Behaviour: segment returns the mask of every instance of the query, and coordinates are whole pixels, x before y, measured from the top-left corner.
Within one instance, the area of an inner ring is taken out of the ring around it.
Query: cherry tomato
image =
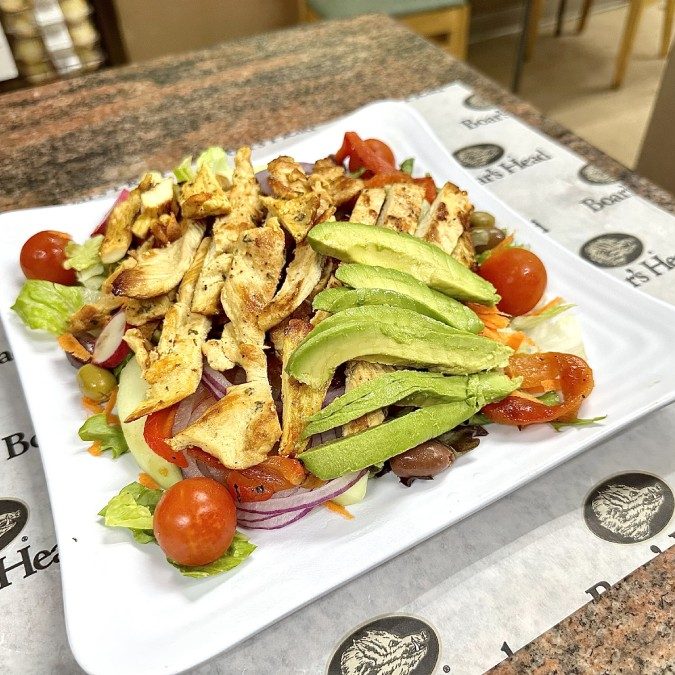
[[[371,151],[390,166],[395,168],[395,158],[393,153],[387,144],[377,139],[367,139],[362,143]],[[359,171],[364,165],[364,161],[358,154],[354,153],[350,155],[348,167],[351,172]]]
[[[159,456],[176,465],[185,469],[188,465],[187,460],[182,452],[173,450],[165,441],[172,436],[172,429],[177,409],[177,404],[168,408],[150,414],[147,418],[144,427],[144,438],[149,447]]]
[[[49,281],[64,285],[73,285],[77,282],[75,270],[64,269],[63,264],[66,260],[65,247],[71,240],[70,236],[64,233],[50,230],[39,232],[29,238],[24,244],[20,253],[20,266],[27,279],[36,279]]]
[[[306,473],[302,465],[298,460],[286,457],[272,456],[260,464],[247,469],[231,471],[228,475],[226,484],[228,489],[235,500],[241,502],[264,501],[271,498],[275,493],[284,490],[300,485],[304,481]]]
[[[227,489],[212,478],[200,477],[182,480],[165,491],[156,507],[153,522],[154,533],[159,545],[169,559],[182,565],[193,566],[206,565],[218,559],[227,551],[234,537],[236,526],[236,507]]]
[[[535,354],[516,354],[511,357],[506,372],[511,377],[523,377],[522,389],[535,389],[542,380],[554,379],[559,381],[563,399],[562,403],[550,406],[528,399],[511,395],[498,402],[489,404],[482,409],[483,413],[494,422],[509,425],[524,426],[556,420],[567,421],[575,417],[583,401],[591,392],[594,386],[592,370],[584,360],[574,355],[554,352],[546,352]]]
[[[492,283],[501,297],[501,301],[497,305],[500,311],[516,316],[522,315],[533,309],[540,300],[545,290],[547,282],[547,275],[545,267],[539,258],[531,251],[521,248],[513,247],[494,251],[480,267],[478,272],[480,276]]]

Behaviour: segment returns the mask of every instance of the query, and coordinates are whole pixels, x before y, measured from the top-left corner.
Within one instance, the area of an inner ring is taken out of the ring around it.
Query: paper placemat
[[[673,543],[675,536],[674,504],[675,462],[671,446],[675,425],[675,407],[671,406],[422,544],[317,601],[208,664],[195,669],[195,673],[330,673],[350,675],[370,659],[374,668],[395,663],[397,675],[440,673],[467,674],[484,672]],[[458,160],[486,186],[564,245],[632,286],[675,303],[675,248],[670,237],[675,219],[553,141],[504,112],[485,103],[463,85],[454,84],[411,101]],[[0,332],[0,548],[0,662],[7,673],[81,672],[68,648],[64,624],[57,549],[39,453],[4,333]],[[102,639],[114,639],[114,626],[101,626]]]

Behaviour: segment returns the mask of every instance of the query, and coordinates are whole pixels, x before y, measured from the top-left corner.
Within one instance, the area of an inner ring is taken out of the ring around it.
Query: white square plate
[[[258,548],[247,562],[227,575],[204,580],[183,579],[165,560],[158,546],[136,546],[127,532],[103,528],[95,514],[121,487],[137,477],[138,469],[129,455],[117,461],[89,456],[76,434],[84,418],[72,369],[52,339],[27,330],[10,309],[22,282],[18,261],[20,248],[29,235],[44,229],[64,230],[82,241],[111,205],[111,199],[9,213],[0,216],[0,313],[13,349],[40,446],[58,538],[68,636],[76,658],[85,670],[95,673],[174,673],[195,665],[232,646],[316,598],[456,522],[675,399],[675,387],[671,375],[675,366],[675,309],[632,289],[589,265],[550,239],[480,186],[451,158],[423,120],[405,104],[381,101],[317,131],[311,138],[285,142],[283,152],[310,162],[337,150],[345,130],[355,130],[363,137],[379,137],[391,145],[398,158],[416,157],[416,173],[430,172],[439,183],[450,179],[467,190],[476,207],[493,213],[501,226],[511,229],[543,259],[549,274],[549,291],[577,304],[590,364],[594,370],[597,387],[583,409],[584,416],[608,415],[601,425],[557,433],[547,425],[524,430],[490,427],[490,436],[437,480],[417,483],[408,490],[390,477],[372,482],[366,501],[352,508],[356,518],[350,522],[320,509],[291,527],[279,531],[250,533]],[[532,199],[537,199],[537,187],[532,185]]]

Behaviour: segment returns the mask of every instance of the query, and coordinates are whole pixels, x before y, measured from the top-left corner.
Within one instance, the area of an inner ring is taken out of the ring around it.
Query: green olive
[[[86,364],[77,371],[77,379],[79,388],[83,395],[97,402],[100,402],[107,399],[117,385],[116,379],[110,371],[92,364]]]
[[[495,217],[491,214],[487,212],[476,211],[471,214],[470,223],[472,228],[491,228],[495,226]]]
[[[495,248],[505,237],[505,232],[495,227],[491,228],[478,228],[471,231],[472,240],[477,254]]]

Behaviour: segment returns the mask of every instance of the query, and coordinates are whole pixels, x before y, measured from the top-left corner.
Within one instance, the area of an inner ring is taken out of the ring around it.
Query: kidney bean
[[[435,440],[430,440],[400,454],[390,459],[390,467],[394,474],[401,478],[418,478],[434,476],[448,468],[453,460],[453,453],[448,447]]]

